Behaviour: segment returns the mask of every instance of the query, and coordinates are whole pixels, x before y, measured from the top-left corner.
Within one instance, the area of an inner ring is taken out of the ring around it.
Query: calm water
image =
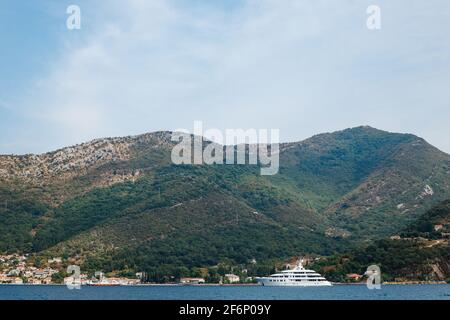
[[[450,300],[450,285],[385,285],[379,290],[370,290],[364,285],[336,285],[332,287],[305,288],[297,287],[273,287],[251,286],[151,286],[119,287],[89,287],[83,286],[81,290],[70,290],[63,286],[35,286],[13,285],[0,285],[0,300],[16,299],[25,300],[76,300],[80,299],[89,300],[155,300],[213,300],[217,299],[232,300],[275,300],[279,299],[294,300],[346,300],[350,299],[367,300],[375,299],[380,300],[406,300],[425,299]]]

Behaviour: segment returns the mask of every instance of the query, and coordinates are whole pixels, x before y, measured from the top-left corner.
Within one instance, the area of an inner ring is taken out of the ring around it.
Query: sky
[[[161,130],[193,129],[194,121],[203,121],[204,128],[233,129],[279,129],[281,141],[298,141],[319,133],[366,125],[389,131],[415,134],[450,154],[450,2],[446,0],[336,0],[216,0],[79,0],[28,1],[0,0],[0,154],[41,153],[101,137],[126,136]],[[74,4],[81,8],[81,30],[70,30],[66,27],[67,7]],[[369,30],[366,25],[368,6],[374,4],[381,8],[381,30]]]

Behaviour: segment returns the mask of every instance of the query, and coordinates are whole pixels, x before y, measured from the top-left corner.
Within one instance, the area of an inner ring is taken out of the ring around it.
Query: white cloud
[[[298,140],[316,133],[363,124],[368,124],[393,131],[406,131],[422,135],[441,148],[450,151],[448,123],[450,96],[444,86],[450,83],[449,14],[450,4],[446,1],[379,1],[382,11],[382,30],[369,32],[366,28],[366,9],[371,1],[299,1],[249,0],[242,6],[226,9],[213,5],[188,7],[180,1],[143,0],[88,3],[82,4],[82,24],[84,36],[78,39],[67,31],[67,45],[61,57],[22,102],[23,112],[40,124],[44,131],[59,132],[57,139],[42,144],[42,148],[52,148],[102,136],[134,134],[161,129],[190,128],[195,120],[203,120],[208,127],[229,128],[280,128],[282,140]]]

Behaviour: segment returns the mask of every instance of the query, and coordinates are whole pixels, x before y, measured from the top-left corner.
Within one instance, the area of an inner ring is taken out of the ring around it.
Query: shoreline
[[[171,283],[163,284],[151,283],[146,284],[128,285],[95,286],[82,284],[81,287],[146,287],[150,286],[157,287],[193,287],[191,286],[200,287],[265,287],[258,284],[185,284]],[[445,281],[409,281],[407,282],[385,282],[380,285],[384,285],[445,285],[450,285],[450,283],[446,283]],[[41,287],[59,287],[68,286],[65,284],[16,284],[0,283],[0,286],[4,286]],[[367,283],[331,283],[335,286],[365,286]]]

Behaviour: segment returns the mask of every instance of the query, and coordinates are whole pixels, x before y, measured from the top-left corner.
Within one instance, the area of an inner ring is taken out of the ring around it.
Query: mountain
[[[440,151],[414,135],[389,133],[368,127],[359,127],[334,133],[315,136],[303,142],[290,145],[279,162],[284,166],[279,172],[289,172],[289,176],[298,181],[300,189],[314,193],[310,197],[313,208],[327,216],[335,227],[358,237],[388,235],[394,232],[406,222],[426,211],[434,204],[447,198],[449,193],[450,156]]]
[[[308,253],[327,255],[398,233],[434,205],[450,197],[450,157],[414,135],[391,133],[364,126],[331,133],[320,134],[300,142],[280,144],[280,174],[261,177],[258,165],[173,165],[169,159],[172,147],[171,132],[159,132],[129,137],[100,139],[42,155],[0,156],[0,251],[35,252],[43,256],[62,256],[90,268],[143,270],[171,268],[175,266],[197,267],[214,265],[225,260],[243,264],[251,260],[268,261]]]
[[[356,249],[348,253],[334,256],[319,262],[314,267],[321,271],[330,279],[334,281],[346,281],[346,274],[363,274],[369,265],[376,264],[380,266],[385,281],[427,281],[431,280],[450,281],[450,200],[446,200],[433,207],[407,226],[400,234],[383,239],[377,240],[367,246]]]
[[[450,235],[450,200],[447,200],[435,206],[424,214],[420,216],[417,220],[410,224],[401,234],[402,238],[409,237],[420,237],[430,239],[440,239],[446,237],[446,235]]]

